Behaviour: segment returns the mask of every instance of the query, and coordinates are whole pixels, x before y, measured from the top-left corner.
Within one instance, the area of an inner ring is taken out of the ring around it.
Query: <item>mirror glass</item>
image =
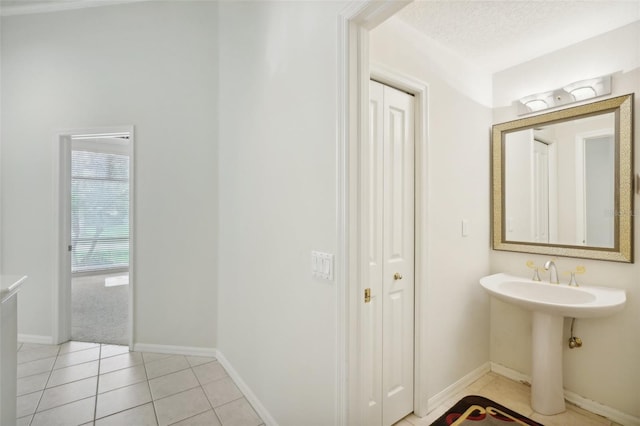
[[[493,130],[494,236],[494,249],[594,258],[631,262],[631,208],[633,167],[631,155],[632,141],[631,129],[632,95],[629,95],[496,125]]]

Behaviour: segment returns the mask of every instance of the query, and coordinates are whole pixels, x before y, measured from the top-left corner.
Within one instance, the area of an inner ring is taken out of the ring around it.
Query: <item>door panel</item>
[[[384,155],[383,277],[383,425],[390,425],[413,411],[414,347],[414,118],[414,98],[404,92],[385,86],[384,95],[385,126]]]
[[[371,288],[371,302],[363,304],[361,326],[362,368],[361,373],[362,391],[365,398],[362,418],[365,424],[374,426],[381,424],[382,418],[382,334],[382,316],[383,242],[383,140],[384,136],[383,103],[383,86],[378,83],[370,82],[369,127],[369,144],[363,148],[363,154],[367,160],[362,181],[366,186],[362,192],[364,199],[362,204],[367,206],[366,226],[367,268],[363,271],[364,279],[360,294],[364,295],[364,288]]]
[[[391,425],[413,411],[414,273],[414,117],[413,96],[375,82],[370,82],[370,112],[369,144],[361,148],[365,166],[362,171],[363,195],[362,205],[368,206],[363,218],[364,242],[368,257],[363,279],[364,287],[372,289],[370,303],[363,303],[361,330],[362,365],[363,419],[367,426]]]

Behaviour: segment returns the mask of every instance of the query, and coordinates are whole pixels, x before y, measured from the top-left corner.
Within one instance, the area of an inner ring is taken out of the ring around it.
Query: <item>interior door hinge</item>
[[[366,288],[364,291],[364,301],[365,303],[369,303],[371,299],[371,290],[370,288]]]

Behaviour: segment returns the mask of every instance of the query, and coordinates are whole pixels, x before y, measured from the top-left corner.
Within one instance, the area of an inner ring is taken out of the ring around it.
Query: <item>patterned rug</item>
[[[544,426],[536,422],[486,398],[474,395],[465,397],[458,402],[437,420],[430,425],[433,426],[456,426],[460,425],[471,426],[489,425],[506,426],[506,424],[532,426]]]

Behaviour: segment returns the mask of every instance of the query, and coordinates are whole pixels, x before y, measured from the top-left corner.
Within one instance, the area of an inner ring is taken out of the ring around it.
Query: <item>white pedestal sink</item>
[[[481,278],[480,283],[490,294],[503,301],[520,306],[533,312],[532,355],[532,394],[531,398],[532,408],[540,414],[551,415],[560,413],[565,410],[562,374],[563,317],[584,318],[606,316],[622,310],[626,301],[625,290],[591,286],[570,287],[565,284],[550,284],[501,273]]]

